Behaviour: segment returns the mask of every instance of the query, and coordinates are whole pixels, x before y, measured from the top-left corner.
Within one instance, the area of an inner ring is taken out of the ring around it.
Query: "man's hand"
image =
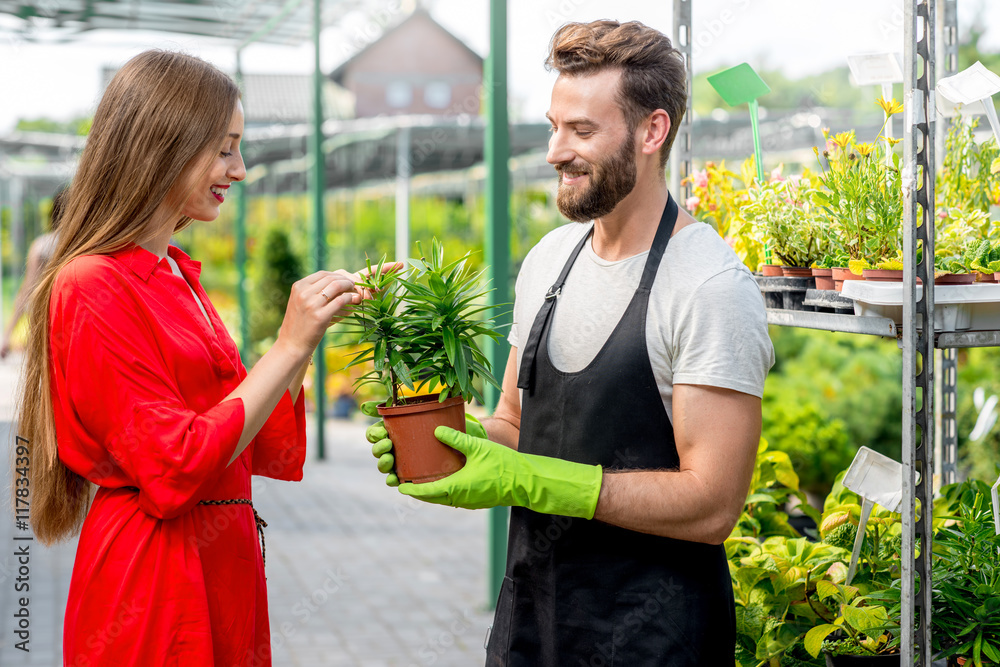
[[[591,519],[594,513],[601,488],[602,470],[600,466],[586,465],[555,458],[523,454],[497,443],[444,427],[435,429],[435,436],[444,443],[465,454],[467,461],[463,468],[440,480],[422,484],[404,483],[398,487],[401,493],[427,502],[471,509],[480,509],[498,506],[522,506],[538,512]]]
[[[393,445],[384,426],[384,422],[381,419],[367,428],[365,433],[366,439],[373,444],[372,449],[373,456],[378,459],[377,466],[379,472],[386,474],[386,485],[392,487],[399,486],[400,482],[395,472],[394,463]],[[466,432],[476,437],[486,439],[488,435],[479,420],[466,413]],[[363,414],[373,417],[378,418],[377,407],[380,401],[367,401],[360,406]]]

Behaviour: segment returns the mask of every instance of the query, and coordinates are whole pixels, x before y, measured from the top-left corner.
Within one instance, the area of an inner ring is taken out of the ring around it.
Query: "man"
[[[550,232],[528,255],[518,276],[509,360],[496,413],[468,435],[440,427],[435,435],[468,456],[464,469],[434,483],[400,485],[400,492],[426,501],[470,508],[512,505],[507,569],[488,646],[487,665],[606,665],[731,666],[734,660],[735,626],[731,582],[723,546],[744,505],[760,436],[762,386],[773,359],[762,298],[751,276],[718,233],[677,208],[665,186],[664,167],[686,104],[684,61],[664,35],[639,23],[597,22],[562,26],[553,37],[547,65],[559,72],[547,115],[552,125],[548,159],[559,174],[558,206],[574,222]],[[383,473],[392,469],[391,444],[378,424],[368,434]]]

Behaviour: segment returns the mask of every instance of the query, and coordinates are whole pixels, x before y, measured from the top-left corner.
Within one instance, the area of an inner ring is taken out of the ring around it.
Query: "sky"
[[[692,0],[694,73],[709,72],[746,61],[757,67],[778,68],[795,77],[844,64],[849,53],[903,51],[903,0]],[[105,65],[118,66],[145,49],[154,47],[182,50],[202,57],[231,72],[235,67],[234,49],[222,40],[158,33],[96,31],[68,44],[33,44],[0,30],[0,135],[12,129],[18,118],[47,117],[62,120],[93,113],[100,93],[100,70]],[[564,22],[600,19],[635,20],[672,34],[672,0],[508,0],[508,77],[512,119],[542,121],[555,75],[545,72],[543,64],[551,34]],[[370,0],[368,15],[351,14],[341,26],[328,28],[322,33],[321,64],[326,71],[332,70],[401,14],[401,0]],[[488,0],[424,0],[434,18],[483,56],[488,52]],[[312,45],[294,47],[254,44],[243,52],[243,70],[248,73],[306,73],[312,69]],[[1000,3],[995,0],[959,0],[959,29],[964,33],[978,15],[987,30],[983,45],[992,50],[1000,49]],[[16,18],[0,16],[0,28],[20,25]]]

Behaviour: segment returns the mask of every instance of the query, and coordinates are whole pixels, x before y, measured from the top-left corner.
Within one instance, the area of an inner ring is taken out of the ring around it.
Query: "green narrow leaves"
[[[405,272],[385,275],[380,272],[384,259],[374,268],[369,261],[369,273],[358,284],[372,292],[373,298],[356,307],[349,319],[349,331],[359,344],[371,346],[351,360],[350,365],[372,362],[376,370],[359,380],[360,384],[375,382],[393,390],[390,395],[397,395],[402,387],[418,392],[437,388],[443,398],[461,395],[465,401],[482,400],[481,392],[474,386],[477,379],[500,388],[490,370],[489,362],[480,350],[478,339],[485,337],[501,340],[488,313],[494,308],[484,302],[490,290],[483,285],[483,272],[475,273],[468,268],[470,253],[446,264],[443,245],[434,238],[431,244],[431,252],[425,254],[419,241],[417,247],[421,257]]]

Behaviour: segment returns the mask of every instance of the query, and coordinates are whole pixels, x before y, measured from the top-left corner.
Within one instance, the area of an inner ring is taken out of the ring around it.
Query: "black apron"
[[[507,566],[487,649],[487,667],[589,666],[731,667],[734,663],[735,617],[731,580],[723,547],[654,536],[593,521],[538,513],[515,506],[511,511]],[[538,314],[525,344],[519,374],[519,387],[523,388],[519,451],[601,466],[607,469],[676,469],[679,462],[672,425],[666,412],[650,365],[646,342],[646,314],[650,290],[677,217],[677,204],[668,197],[638,288],[618,325],[594,360],[580,372],[569,373],[556,370],[547,353],[551,314],[566,277],[589,235],[575,248]]]

